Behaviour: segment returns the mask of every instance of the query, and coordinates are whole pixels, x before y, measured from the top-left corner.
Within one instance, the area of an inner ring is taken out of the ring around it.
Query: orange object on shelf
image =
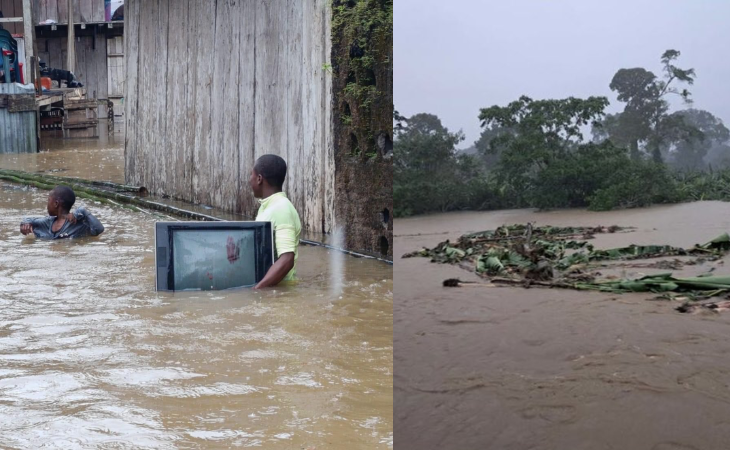
[[[52,82],[51,78],[47,77],[41,77],[40,80],[41,86],[46,89],[50,90],[52,86]],[[36,81],[36,88],[38,85],[38,78]]]

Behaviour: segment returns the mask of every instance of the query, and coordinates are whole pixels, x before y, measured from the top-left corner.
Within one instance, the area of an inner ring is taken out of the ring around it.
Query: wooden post
[[[74,18],[74,0],[68,0],[68,37],[67,60],[67,65],[66,70],[74,73],[75,67],[75,41]]]
[[[33,66],[35,51],[34,53],[35,35],[35,25],[32,10],[32,0],[23,0],[23,18],[25,55],[24,76],[25,83],[31,83],[32,81]]]

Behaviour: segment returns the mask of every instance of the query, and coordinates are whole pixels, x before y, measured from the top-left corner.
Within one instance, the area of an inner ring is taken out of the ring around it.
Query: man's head
[[[75,203],[76,197],[72,189],[66,186],[56,186],[49,194],[48,199],[47,210],[49,215],[58,217],[69,212]]]
[[[287,171],[286,163],[281,157],[272,154],[268,154],[260,157],[255,164],[249,182],[254,194],[255,198],[264,198],[274,193],[281,191],[283,186]]]

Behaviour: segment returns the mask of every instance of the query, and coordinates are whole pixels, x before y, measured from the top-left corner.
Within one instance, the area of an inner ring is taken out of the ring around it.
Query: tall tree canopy
[[[520,203],[529,204],[536,194],[539,176],[551,165],[563,159],[576,150],[583,140],[582,128],[601,119],[608,101],[605,97],[591,97],[584,99],[571,97],[566,99],[534,100],[526,96],[522,97],[504,107],[496,106],[482,109],[479,117],[485,130],[509,130],[489,139],[489,151],[501,153],[495,174],[498,183],[506,188],[510,197],[520,199]]]
[[[676,50],[666,50],[661,58],[663,69],[663,78],[659,78],[653,73],[643,68],[620,69],[615,74],[609,86],[611,90],[617,93],[617,99],[625,104],[623,112],[609,117],[603,130],[597,133],[606,135],[617,145],[627,145],[633,159],[641,158],[642,153],[646,153],[658,162],[662,162],[662,148],[673,144],[670,133],[666,133],[675,123],[669,113],[669,103],[667,99],[670,95],[677,95],[687,103],[691,103],[691,94],[686,88],[679,90],[677,83],[693,84],[696,76],[694,69],[681,69],[674,64],[681,53]]]

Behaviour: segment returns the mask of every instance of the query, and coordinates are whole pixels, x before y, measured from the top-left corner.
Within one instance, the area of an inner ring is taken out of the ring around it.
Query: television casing
[[[256,283],[261,281],[275,260],[275,251],[272,222],[242,221],[225,221],[215,222],[193,221],[181,221],[179,222],[157,222],[155,230],[155,257],[156,279],[156,290],[174,292],[174,249],[172,243],[174,231],[223,230],[254,230],[255,242],[255,255],[254,262],[256,266]]]

